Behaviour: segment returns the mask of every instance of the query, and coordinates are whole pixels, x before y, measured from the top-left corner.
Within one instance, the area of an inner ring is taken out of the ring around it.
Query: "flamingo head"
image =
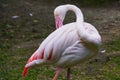
[[[58,28],[62,26],[63,24],[63,23],[66,13],[67,9],[66,11],[66,7],[63,6],[65,5],[61,5],[61,6],[56,7],[54,11],[55,20],[56,24],[56,28]]]
[[[35,65],[36,65],[40,64],[40,60],[37,52],[35,52],[29,59],[27,62],[27,64],[25,66],[23,73],[23,77],[25,77],[28,71],[28,69]],[[41,58],[42,59],[44,54],[45,53],[42,53]]]

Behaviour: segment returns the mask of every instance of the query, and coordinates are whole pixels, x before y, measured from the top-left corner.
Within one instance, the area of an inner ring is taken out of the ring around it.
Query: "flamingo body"
[[[83,17],[81,12],[76,6],[72,5],[66,5],[69,6],[68,8],[75,8],[76,12],[77,18],[76,22],[74,22],[67,24],[63,25],[62,23],[59,24],[63,27],[56,27],[59,29],[57,29],[49,35],[48,36],[41,44],[37,50],[35,52],[30,58],[27,63],[24,70],[24,76],[26,75],[27,71],[30,67],[35,65],[38,64],[40,65],[45,64],[51,64],[57,67],[58,67],[58,71],[56,73],[55,78],[54,76],[53,80],[56,80],[58,76],[61,71],[62,68],[70,68],[70,67],[83,62],[94,56],[99,52],[99,48],[101,45],[101,37],[96,29],[91,24],[84,22],[82,22],[84,21],[79,19],[79,15],[81,18]]]

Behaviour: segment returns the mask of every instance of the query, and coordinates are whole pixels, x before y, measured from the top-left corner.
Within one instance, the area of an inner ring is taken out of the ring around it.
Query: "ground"
[[[31,69],[28,74],[26,78],[22,78],[22,74],[24,66],[25,65],[27,60],[38,47],[43,40],[53,31],[55,30],[55,25],[53,12],[55,7],[61,4],[64,4],[68,2],[64,1],[61,1],[55,2],[39,0],[18,0],[20,1],[14,0],[1,0],[0,5],[0,55],[1,53],[0,60],[0,80],[50,80],[54,77],[55,72],[52,66],[41,66]],[[75,66],[72,68],[71,79],[72,80],[119,80],[120,78],[120,73],[119,75],[120,69],[120,18],[120,7],[118,6],[111,6],[87,7],[89,6],[84,7],[79,4],[75,3],[73,3],[80,7],[84,15],[85,21],[90,23],[96,27],[101,35],[103,40],[103,44],[102,49],[106,49],[106,53],[97,55],[95,58],[88,61],[86,63]],[[75,17],[73,13],[69,12],[66,17],[64,23],[65,24],[70,22],[75,21]],[[64,69],[58,80],[66,80],[64,75],[66,74],[65,70]]]

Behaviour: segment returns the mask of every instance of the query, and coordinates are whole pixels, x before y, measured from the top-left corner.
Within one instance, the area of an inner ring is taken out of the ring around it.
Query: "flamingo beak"
[[[27,62],[27,64],[26,64],[24,69],[23,72],[23,77],[26,77],[26,75],[28,71],[28,69],[35,65],[40,63],[38,59],[38,53],[34,53],[29,59]]]
[[[23,77],[26,77],[26,75],[28,71],[29,68],[27,67],[25,67],[23,73]]]
[[[30,68],[35,65],[36,65],[36,61],[34,61],[26,64],[24,69],[23,72],[23,77],[26,77],[26,75],[29,69]]]
[[[26,77],[26,75],[29,69],[30,68],[35,65],[38,64],[39,64],[39,59],[38,61],[36,60],[31,61],[33,62],[29,62],[32,58],[30,58],[25,66],[24,70],[23,71],[23,77]],[[34,59],[35,58],[33,58],[33,59]]]
[[[61,17],[57,16],[55,17],[56,25],[56,29],[57,29],[62,26],[63,26],[63,21],[59,18]]]

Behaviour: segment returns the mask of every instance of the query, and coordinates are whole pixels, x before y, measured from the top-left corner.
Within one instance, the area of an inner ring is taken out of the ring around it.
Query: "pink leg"
[[[62,68],[58,68],[58,70],[57,70],[55,75],[53,79],[53,80],[57,80],[57,79],[59,75],[62,70]]]

